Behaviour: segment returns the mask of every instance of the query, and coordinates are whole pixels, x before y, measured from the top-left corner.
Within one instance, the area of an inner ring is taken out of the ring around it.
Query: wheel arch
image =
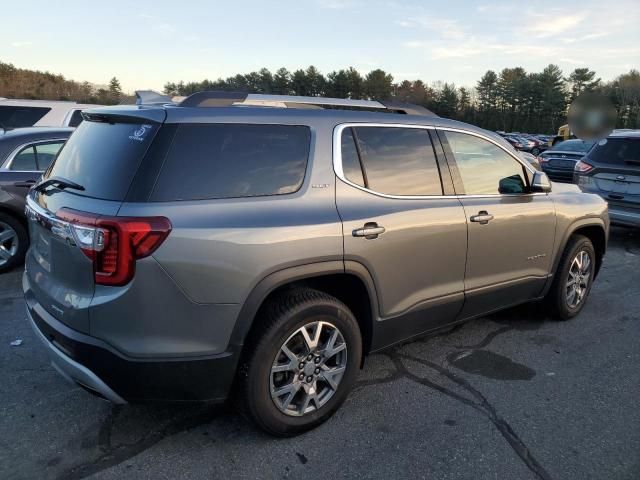
[[[373,331],[373,321],[378,315],[375,287],[372,279],[367,269],[362,265],[356,262],[329,261],[285,268],[269,275],[260,281],[252,290],[243,304],[230,340],[230,344],[242,348],[248,335],[256,324],[261,309],[269,299],[288,289],[302,286],[315,289],[336,297],[348,306],[354,314],[360,328],[363,340],[363,357],[371,350]]]
[[[607,234],[607,227],[602,219],[598,219],[598,222],[593,219],[586,219],[574,223],[567,231],[564,237],[561,245],[556,254],[553,267],[553,272],[556,272],[562,255],[566,248],[570,238],[576,235],[582,235],[590,239],[594,247],[596,254],[596,266],[595,275],[596,277],[601,267],[604,255],[606,251],[608,239]]]

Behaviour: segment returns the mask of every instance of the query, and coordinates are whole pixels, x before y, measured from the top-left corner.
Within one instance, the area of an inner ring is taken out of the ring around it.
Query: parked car
[[[521,136],[530,142],[528,145],[530,148],[530,153],[536,156],[540,154],[540,153],[548,148],[548,146],[546,142],[535,136],[530,134],[522,134]]]
[[[557,319],[571,319],[583,308],[607,247],[608,227],[606,204],[600,196],[584,194],[574,185],[555,186],[492,133],[464,123],[440,118],[419,107],[370,101],[200,91],[179,103],[92,109],[27,199],[32,243],[27,255],[23,286],[29,320],[58,370],[86,389],[115,402],[162,400],[226,400],[233,386],[244,412],[266,431],[276,435],[295,435],[322,423],[338,409],[353,386],[365,355],[422,334],[523,302],[545,298]]]
[[[609,215],[612,223],[629,226],[640,227],[640,130],[619,130],[613,132],[610,136],[596,143],[583,159],[576,164],[574,169],[575,181],[584,192],[596,193],[605,199],[609,205]]]
[[[542,169],[552,181],[573,183],[574,169],[576,162],[582,158],[589,150],[593,145],[595,141],[587,141],[576,139],[571,139],[555,144],[555,146],[541,154],[538,159]]]
[[[5,132],[0,131],[0,274],[22,263],[29,242],[25,212],[25,199],[28,191],[49,165],[74,129],[70,128],[53,128],[36,127],[19,129]]]
[[[98,105],[84,104],[68,101],[30,100],[0,98],[0,127],[6,130],[10,129],[35,126],[42,127],[77,127],[82,121],[81,111],[85,109],[100,106]]]

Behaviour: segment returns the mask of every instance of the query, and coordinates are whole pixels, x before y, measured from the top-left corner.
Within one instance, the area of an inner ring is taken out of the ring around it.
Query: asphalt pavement
[[[613,228],[605,263],[583,313],[569,322],[552,322],[538,305],[523,306],[465,324],[438,335],[412,342],[368,358],[354,391],[334,418],[315,430],[293,439],[274,439],[257,430],[234,412],[233,406],[179,405],[113,406],[64,381],[49,365],[46,354],[25,318],[18,270],[0,276],[0,479],[168,479],[289,478],[293,479],[368,478],[487,479],[640,479],[640,231]],[[18,347],[10,344],[17,339],[24,341]]]

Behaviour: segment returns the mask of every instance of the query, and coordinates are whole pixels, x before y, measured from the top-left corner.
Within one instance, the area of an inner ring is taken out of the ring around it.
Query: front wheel
[[[596,267],[596,254],[592,243],[586,236],[576,235],[570,239],[561,259],[551,288],[546,299],[554,316],[562,320],[567,320],[577,315],[583,308],[586,302],[593,283]]]
[[[254,422],[269,433],[279,436],[292,436],[313,428],[328,419],[340,406],[346,398],[356,378],[362,355],[362,340],[357,322],[348,307],[334,297],[312,289],[297,289],[283,294],[269,302],[256,322],[260,322],[251,336],[248,346],[252,354],[241,367],[239,380],[244,410]]]

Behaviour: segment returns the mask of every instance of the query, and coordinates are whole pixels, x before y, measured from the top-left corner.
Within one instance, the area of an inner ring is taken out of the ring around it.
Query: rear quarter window
[[[302,186],[308,160],[311,136],[309,127],[284,125],[214,124],[201,125],[186,124],[179,126],[151,196],[150,201],[170,201],[233,198],[289,194],[297,191]]]

